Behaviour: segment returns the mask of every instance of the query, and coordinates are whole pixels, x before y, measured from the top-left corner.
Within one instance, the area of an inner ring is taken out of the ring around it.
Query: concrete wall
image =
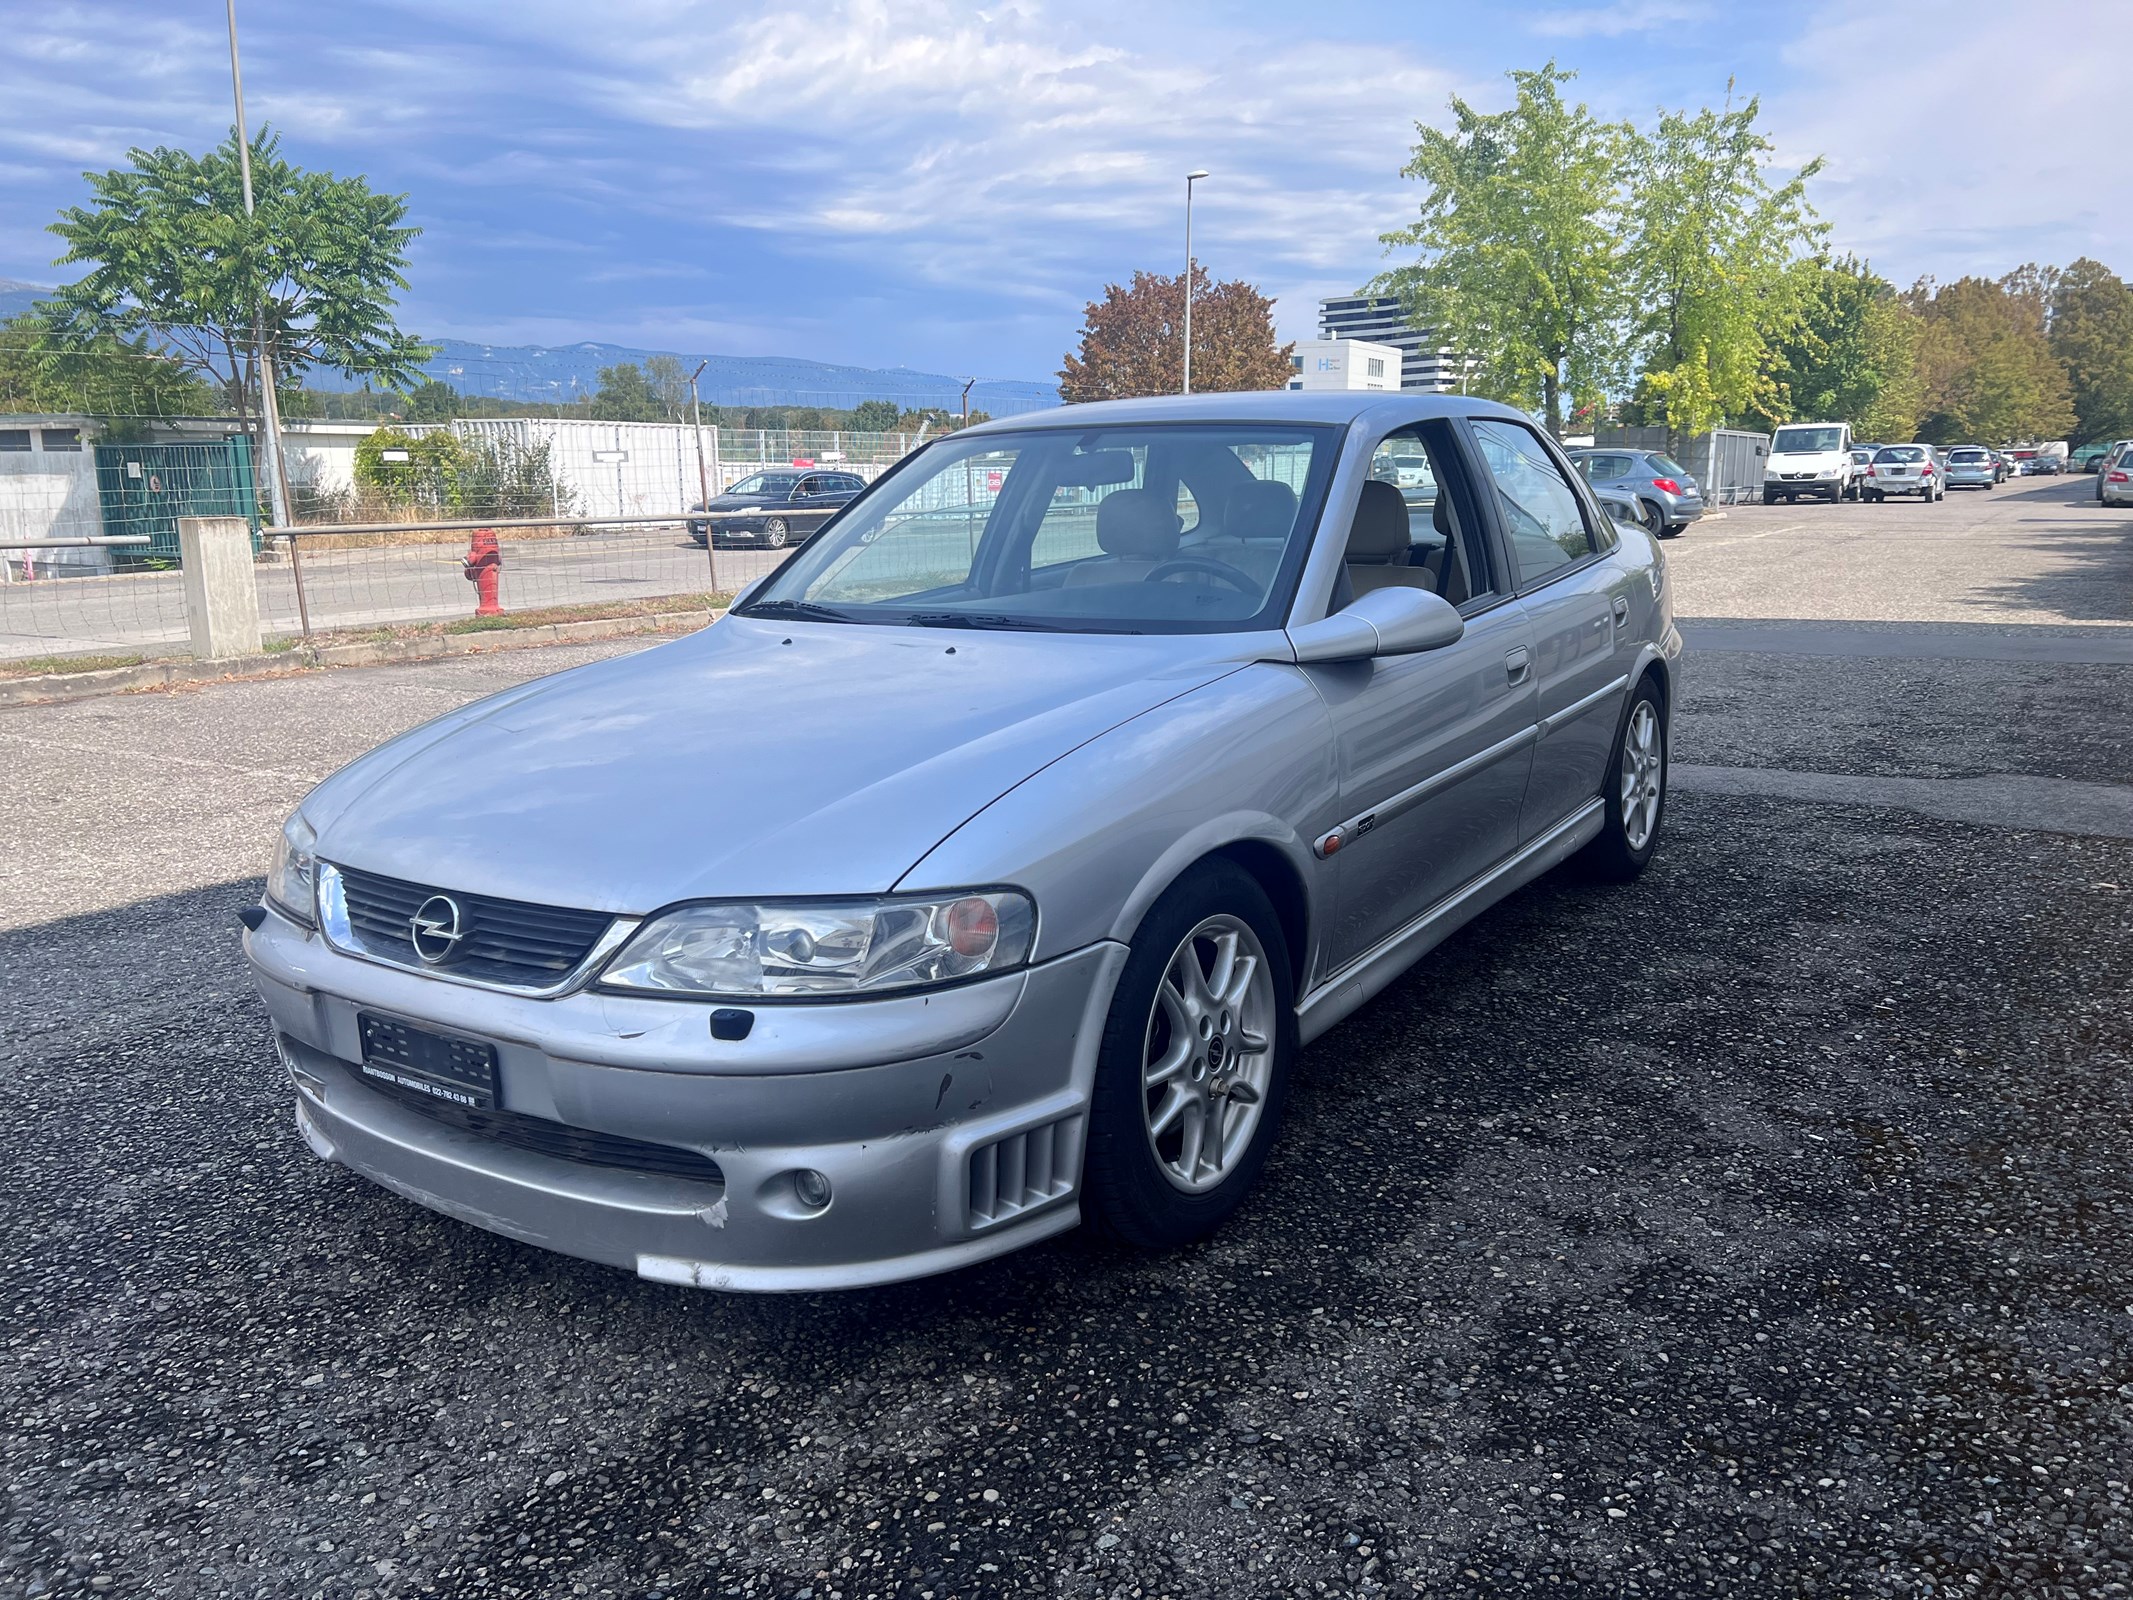
[[[91,418],[70,415],[0,416],[0,434],[28,433],[29,450],[0,449],[0,547],[10,539],[42,539],[92,536],[103,532],[94,463],[95,424]],[[32,574],[53,570],[106,571],[112,563],[108,551],[92,548],[26,551],[0,549],[0,565],[7,569],[5,581],[22,579],[26,559]],[[78,431],[79,449],[46,448],[66,428]]]

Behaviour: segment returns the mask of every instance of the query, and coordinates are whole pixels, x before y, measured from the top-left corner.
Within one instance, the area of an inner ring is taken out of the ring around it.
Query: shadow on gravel
[[[1134,1256],[1074,1237],[949,1278],[853,1295],[734,1301],[641,1282],[442,1220],[302,1153],[222,921],[241,886],[8,936],[0,957],[46,944],[132,977],[140,993],[79,991],[78,1026],[26,1040],[0,1089],[0,1269],[12,1291],[0,1400],[10,1499],[0,1571],[118,1594],[778,1596],[1461,1594],[2103,1594],[2129,1577],[2127,1272],[2133,898],[2133,849],[1981,832],[1900,816],[1682,796],[1655,871],[1626,889],[1549,879],[1496,910],[1307,1054],[1282,1144],[1252,1204],[1214,1241],[1171,1257]]]

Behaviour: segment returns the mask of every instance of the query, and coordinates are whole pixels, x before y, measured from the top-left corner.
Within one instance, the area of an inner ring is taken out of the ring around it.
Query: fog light
[[[813,1169],[800,1169],[795,1171],[793,1179],[795,1196],[802,1205],[814,1210],[821,1210],[829,1205],[831,1198],[831,1185],[825,1174]]]

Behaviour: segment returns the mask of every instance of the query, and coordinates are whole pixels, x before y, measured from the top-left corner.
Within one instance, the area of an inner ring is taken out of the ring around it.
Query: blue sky
[[[1453,91],[1493,109],[1508,97],[1503,71],[1555,58],[1581,73],[1574,90],[1611,117],[1757,94],[1784,161],[1829,158],[1814,195],[1839,248],[1857,249],[1898,282],[2091,255],[2133,272],[2133,211],[2104,205],[2106,169],[2123,158],[2126,115],[2102,40],[2133,20],[2126,1],[1740,6],[1693,0],[1255,4],[818,0],[804,8],[678,0],[239,1],[250,115],[279,128],[294,159],[409,194],[418,240],[402,320],[415,333],[515,343],[581,340],[1049,380],[1076,335],[1083,303],[1137,267],[1178,270],[1183,172],[1201,166],[1194,239],[1204,265],[1275,294],[1284,337],[1310,336],[1316,295],[1352,290],[1383,264],[1376,234],[1409,218],[1418,197],[1399,176],[1417,120],[1440,121]],[[0,276],[58,282],[46,221],[132,145],[212,143],[229,124],[227,55],[220,0],[120,4],[0,0]]]

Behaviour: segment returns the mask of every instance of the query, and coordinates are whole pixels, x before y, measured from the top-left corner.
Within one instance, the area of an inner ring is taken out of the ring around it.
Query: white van
[[[1774,434],[1764,476],[1763,503],[1770,506],[1782,498],[1790,503],[1805,495],[1837,502],[1850,496],[1858,469],[1851,456],[1853,437],[1849,424],[1825,422],[1783,425]]]

